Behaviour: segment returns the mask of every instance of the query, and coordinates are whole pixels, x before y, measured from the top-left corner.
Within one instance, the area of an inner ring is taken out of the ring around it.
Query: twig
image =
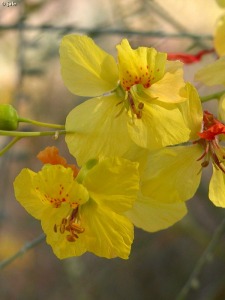
[[[224,94],[225,96],[225,90],[212,94],[200,97],[202,103],[204,102],[208,102],[207,101],[216,99],[219,100]]]
[[[218,242],[222,236],[225,230],[225,217],[217,228],[210,242],[200,258],[197,262],[195,267],[189,278],[178,295],[176,299],[177,300],[184,300],[191,289],[192,288],[198,283],[198,277],[204,265],[211,259],[213,254],[212,254]]]
[[[20,257],[24,254],[29,250],[33,248],[40,243],[45,239],[45,235],[42,233],[41,235],[30,242],[26,243],[19,251],[10,257],[0,262],[0,270],[1,270],[7,266],[15,260]]]
[[[211,40],[213,39],[212,35],[199,35],[187,32],[171,33],[159,31],[144,31],[120,29],[110,29],[88,28],[78,28],[75,26],[70,25],[60,26],[56,26],[47,24],[39,25],[35,25],[20,23],[16,23],[11,25],[0,25],[0,30],[29,30],[27,31],[43,30],[58,31],[69,32],[73,31],[74,32],[85,33],[91,35],[105,35],[103,34],[112,35],[133,35],[148,36],[162,38],[162,37],[171,38],[180,38],[182,39],[189,38],[197,40]]]

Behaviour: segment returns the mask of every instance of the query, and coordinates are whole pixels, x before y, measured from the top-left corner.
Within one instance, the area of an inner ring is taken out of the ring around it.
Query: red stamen
[[[204,167],[208,165],[210,157],[212,160],[212,162],[215,167],[225,173],[225,169],[224,162],[225,155],[224,151],[220,146],[218,142],[219,140],[217,136],[221,134],[225,134],[225,125],[220,122],[210,113],[206,111],[204,112],[203,121],[203,132],[197,134],[201,137],[200,138],[199,140],[194,142],[199,144],[204,147],[204,151],[203,154],[196,160],[198,161],[202,160],[204,157],[204,161],[200,164]]]
[[[200,137],[206,140],[214,140],[217,135],[221,134],[225,134],[225,125],[218,121],[213,115],[206,111],[204,112],[203,121],[204,126],[203,128],[203,132],[197,134],[200,136]]]

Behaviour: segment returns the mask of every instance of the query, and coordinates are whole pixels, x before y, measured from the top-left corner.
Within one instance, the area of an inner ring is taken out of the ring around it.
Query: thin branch
[[[175,16],[171,15],[170,14],[167,9],[163,8],[165,7],[156,2],[151,0],[147,2],[151,8],[151,10],[159,16],[165,21],[169,24],[173,26],[181,35],[189,34],[188,31],[185,26],[184,26],[179,22],[177,21]],[[195,43],[201,47],[202,49],[206,48],[206,44],[205,46],[202,42],[202,39],[197,39],[193,38],[195,39]]]
[[[22,138],[20,137],[15,137],[12,141],[7,144],[4,148],[0,150],[0,156],[1,156],[6,153],[9,149],[15,145],[15,143],[16,143]]]
[[[65,128],[65,126],[63,125],[48,123],[38,121],[25,118],[19,117],[18,120],[20,122],[30,123],[30,124],[42,127],[52,128],[64,130]]]
[[[19,251],[10,257],[0,262],[0,270],[1,270],[13,262],[13,261],[22,256],[29,250],[33,248],[42,242],[45,238],[45,234],[42,233],[41,235],[30,242],[26,243]]]
[[[207,262],[212,258],[213,252],[215,249],[225,230],[225,217],[217,228],[210,242],[200,258],[197,262],[195,267],[189,278],[178,295],[176,299],[177,300],[185,300],[189,292],[198,282],[198,277],[202,269]]]
[[[212,94],[200,97],[200,99],[202,103],[205,102],[216,99],[219,100],[224,94],[225,96],[225,90]]]
[[[28,137],[46,136],[56,136],[66,134],[71,132],[65,130],[51,131],[36,132],[20,131],[8,131],[0,130],[0,136],[11,136],[23,138]]]
[[[39,25],[35,25],[20,23],[16,23],[11,25],[0,25],[0,30],[24,30],[33,31],[38,30],[63,31],[64,33],[73,32],[85,33],[91,35],[105,35],[103,34],[112,35],[132,35],[149,36],[159,38],[165,37],[168,38],[177,38],[182,39],[189,38],[197,40],[211,40],[213,39],[212,35],[200,35],[186,32],[172,33],[165,32],[159,31],[144,31],[132,30],[120,29],[116,29],[82,28],[78,28],[75,26],[70,25],[60,26],[56,26],[47,24]]]

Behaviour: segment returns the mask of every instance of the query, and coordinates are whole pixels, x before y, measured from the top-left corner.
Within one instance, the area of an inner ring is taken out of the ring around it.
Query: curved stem
[[[207,247],[200,258],[197,262],[195,267],[188,280],[178,295],[176,299],[177,300],[184,300],[188,294],[188,293],[198,282],[198,277],[204,265],[209,261],[212,256],[212,252],[213,252],[218,242],[224,233],[225,229],[225,217],[217,228],[212,238]]]
[[[46,136],[56,136],[68,133],[66,130],[50,131],[36,132],[32,132],[14,131],[8,131],[0,130],[0,136],[11,136],[23,138],[24,137],[29,137]]]
[[[21,139],[23,138],[21,137],[15,137],[12,141],[5,146],[0,152],[0,156],[1,156],[9,150],[15,143]]]
[[[200,97],[200,99],[202,103],[212,100],[216,99],[218,100],[221,96],[225,94],[225,90],[220,92],[219,92],[205,96]]]
[[[30,242],[25,244],[18,252],[6,259],[0,262],[0,270],[1,270],[5,267],[11,263],[16,259],[20,257],[29,250],[33,248],[45,239],[45,235],[42,233],[41,235]]]
[[[65,126],[63,125],[53,124],[49,123],[41,122],[38,121],[25,118],[21,118],[19,117],[18,121],[21,122],[29,123],[37,126],[52,128],[65,130],[63,129],[65,129]]]

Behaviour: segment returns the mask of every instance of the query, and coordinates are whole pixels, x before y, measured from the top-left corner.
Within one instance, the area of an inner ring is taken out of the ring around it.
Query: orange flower
[[[72,169],[74,173],[74,177],[76,177],[79,171],[79,170],[76,166],[71,164],[67,164],[67,160],[63,157],[59,155],[59,150],[54,146],[51,147],[46,147],[42,152],[41,150],[37,156],[37,158],[44,164],[49,164],[56,165],[58,164],[68,168],[68,167]]]

